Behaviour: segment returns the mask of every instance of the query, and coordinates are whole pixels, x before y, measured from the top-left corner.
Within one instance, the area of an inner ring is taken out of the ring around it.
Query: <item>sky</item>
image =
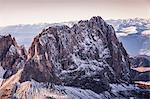
[[[0,0],[0,26],[14,25],[19,24],[26,24],[47,23],[54,23],[70,21],[74,21],[84,19],[89,19],[93,16],[100,16],[104,19],[117,19],[136,18],[136,17],[143,18],[150,18],[150,0]]]

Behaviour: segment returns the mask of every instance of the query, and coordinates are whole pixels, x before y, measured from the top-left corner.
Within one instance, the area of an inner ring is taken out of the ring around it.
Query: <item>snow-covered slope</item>
[[[101,93],[98,94],[92,91],[87,89],[83,89],[74,87],[65,86],[61,85],[57,85],[50,83],[46,82],[44,83],[40,83],[34,80],[28,81],[21,83],[20,84],[19,79],[21,75],[22,69],[15,74],[13,75],[8,79],[7,80],[3,80],[3,84],[0,87],[0,95],[1,99],[9,99],[7,98],[14,99],[45,99],[49,98],[59,99],[118,99],[135,98],[140,96],[137,96],[144,93],[146,95],[142,97],[145,98],[149,98],[145,96],[148,95],[148,92],[146,91],[141,92],[143,91],[141,89],[130,84],[129,85],[127,84],[122,83],[118,84],[110,84],[111,88],[111,90],[109,91],[105,91]]]
[[[148,30],[146,30],[141,33],[143,35],[145,35],[150,36],[150,29]]]
[[[48,83],[40,83],[33,80],[32,81],[28,81],[21,83],[19,83],[19,80],[21,75],[22,69],[15,74],[13,75],[8,79],[6,80],[2,80],[3,82],[4,83],[0,84],[0,95],[1,99],[13,98],[22,99],[46,99],[48,98],[63,99],[96,99],[104,98],[104,95],[102,94],[97,94],[90,90],[84,90],[79,88],[71,87],[56,85],[52,84],[47,82]]]
[[[84,90],[79,88],[71,87],[57,85],[53,85],[46,83],[48,84],[40,83],[39,83],[35,81],[29,81],[25,82],[20,85],[19,86],[15,94],[15,97],[18,97],[20,99],[24,99],[26,95],[26,97],[31,97],[35,99],[44,99],[48,98],[63,99],[100,99],[104,98],[104,95],[102,94],[99,95],[99,94],[92,92],[94,91],[88,90]]]

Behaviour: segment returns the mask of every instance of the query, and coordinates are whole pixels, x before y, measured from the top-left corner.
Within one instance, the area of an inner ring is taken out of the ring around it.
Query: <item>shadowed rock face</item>
[[[26,57],[25,53],[21,53],[26,51],[25,50],[22,46],[22,48],[18,46],[15,40],[15,39],[12,38],[11,35],[6,35],[8,36],[1,36],[0,39],[0,66],[2,66],[2,68],[6,71],[3,76],[3,78],[7,78],[9,77],[18,71],[18,69],[22,67],[22,64],[24,64],[25,58]]]
[[[74,24],[71,28],[67,26],[56,26],[45,29],[39,35],[35,37],[33,43],[29,49],[27,61],[24,68],[20,81],[22,82],[33,79],[39,82],[52,82],[57,84],[61,84],[78,87],[90,89],[98,93],[110,89],[109,83],[130,82],[130,66],[128,54],[122,45],[116,37],[113,27],[105,23],[105,21],[100,17],[94,17],[89,20],[84,21],[80,21],[76,24]]]
[[[150,60],[148,58],[150,57],[146,56],[135,56],[137,57],[130,58],[130,60],[133,68],[134,67],[150,67]]]
[[[131,69],[131,75],[130,73],[132,81],[146,81],[144,82],[150,81],[150,71],[138,72],[137,70]]]
[[[6,36],[1,36],[0,39],[0,60],[1,62],[9,49],[12,43],[12,39],[10,35]]]
[[[131,68],[131,75],[132,81],[150,81],[150,64],[149,57],[148,56],[140,55],[142,56],[138,56],[131,58],[130,58],[132,70]]]

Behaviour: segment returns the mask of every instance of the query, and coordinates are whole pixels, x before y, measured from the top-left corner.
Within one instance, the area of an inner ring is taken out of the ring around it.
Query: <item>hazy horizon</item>
[[[14,24],[10,24],[2,26],[0,24],[0,28],[2,28],[12,26],[26,25],[33,25],[46,24],[56,24],[54,23],[58,24],[61,23],[65,22],[63,23],[72,22],[77,22],[83,19],[78,19],[80,20],[70,20],[66,21],[54,22],[48,22],[50,23],[46,22],[41,22],[37,23],[39,22],[35,23],[22,23]],[[133,19],[137,19],[135,18],[141,19],[150,20],[150,18],[144,18],[136,17],[134,18],[125,18],[111,19],[105,19],[108,20],[117,20],[122,19],[120,20]],[[95,16],[90,16],[92,17],[86,19],[84,20],[89,20],[91,18]],[[102,16],[102,18],[103,18],[103,17]]]
[[[146,18],[146,19],[150,18],[150,9],[149,4],[150,6],[150,1],[148,0],[0,0],[0,26],[14,25],[21,24],[29,24],[48,23],[55,23],[73,21],[80,20],[89,19],[93,16],[101,16],[104,20],[111,19],[118,19],[137,18]]]

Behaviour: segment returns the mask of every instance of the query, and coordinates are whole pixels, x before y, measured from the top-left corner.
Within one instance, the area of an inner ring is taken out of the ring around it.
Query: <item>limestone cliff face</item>
[[[54,26],[43,30],[39,35],[35,37],[33,42],[30,48],[29,48],[27,61],[24,68],[20,81],[22,82],[24,81],[33,79],[39,82],[52,82],[57,84],[61,84],[83,88],[90,89],[98,93],[110,89],[109,84],[110,83],[130,82],[130,64],[128,55],[122,44],[118,40],[116,37],[115,32],[112,26],[107,24],[101,17],[93,17],[89,20],[81,21],[71,27],[65,26]]]

